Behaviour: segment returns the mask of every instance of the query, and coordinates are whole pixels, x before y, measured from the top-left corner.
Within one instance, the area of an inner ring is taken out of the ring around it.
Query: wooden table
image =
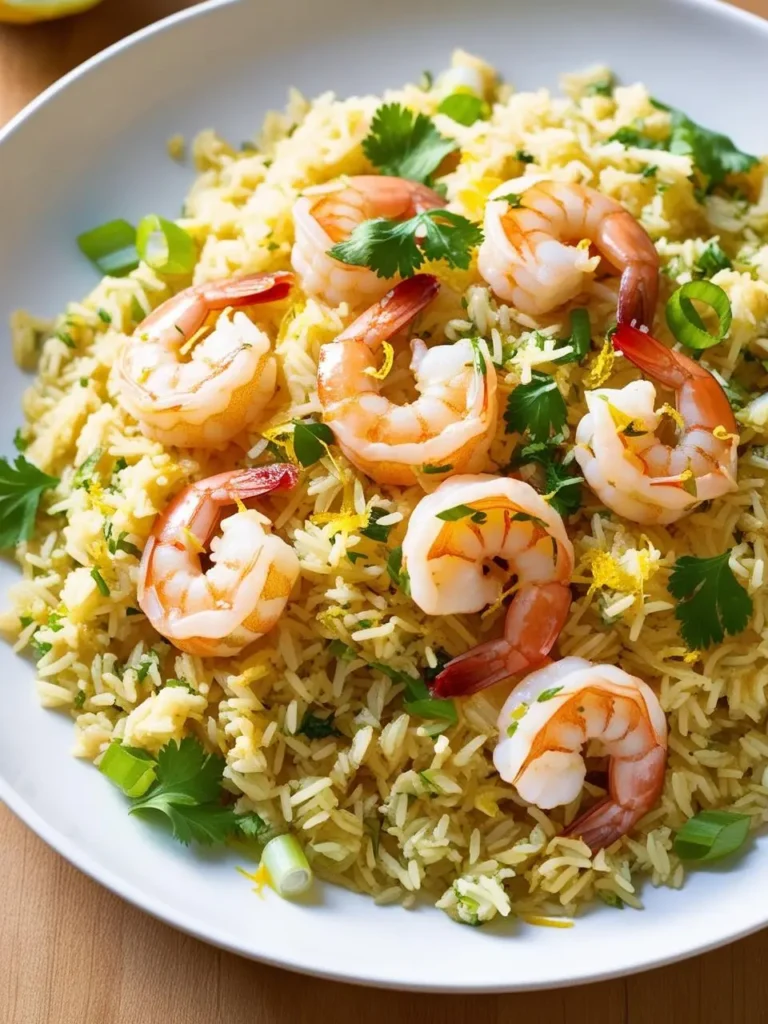
[[[524,1021],[566,1024],[759,1024],[768,1020],[768,931],[682,964],[623,980],[538,994],[474,997],[443,997],[377,992],[292,975],[226,954],[187,937],[137,911],[70,867],[0,804],[0,1024],[237,1024],[241,1021],[282,1024],[338,1020],[414,1024]],[[193,4],[186,0],[108,0],[90,13],[58,23],[25,28],[0,27],[0,125],[35,95],[92,53],[157,18]],[[768,16],[768,0],[742,0],[741,6]]]

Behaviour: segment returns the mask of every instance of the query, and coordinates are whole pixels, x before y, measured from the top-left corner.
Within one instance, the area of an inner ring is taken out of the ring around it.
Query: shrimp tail
[[[275,491],[292,489],[298,481],[298,469],[290,463],[279,463],[266,466],[249,468],[235,474],[223,485],[212,491],[210,496],[217,504],[232,504],[239,500],[252,499]]]
[[[207,305],[212,310],[278,301],[286,297],[293,286],[294,274],[281,271],[273,273],[264,272],[218,281],[213,281],[202,286],[201,291]]]
[[[438,280],[431,274],[418,274],[400,282],[360,316],[337,337],[336,342],[377,340],[389,339],[407,326],[435,297],[440,287]]]
[[[660,383],[672,389],[678,390],[699,368],[693,363],[694,369],[688,367],[689,360],[665,346],[650,334],[626,323],[620,323],[612,338],[613,346],[642,371]]]
[[[646,264],[633,264],[627,266],[621,276],[618,298],[617,320],[620,325],[630,324],[633,320],[650,327],[652,323],[657,302],[658,288],[658,275],[655,268],[648,269]]]
[[[527,658],[506,640],[502,638],[481,644],[449,662],[435,680],[432,690],[436,697],[446,698],[471,695],[532,667]]]

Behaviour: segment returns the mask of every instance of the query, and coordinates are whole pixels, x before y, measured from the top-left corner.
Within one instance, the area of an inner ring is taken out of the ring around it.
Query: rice
[[[595,898],[640,908],[640,882],[680,886],[684,871],[672,847],[673,831],[700,808],[734,806],[750,816],[755,828],[768,819],[768,587],[766,583],[765,411],[754,401],[744,411],[739,489],[669,527],[641,527],[606,516],[591,493],[569,530],[576,552],[573,605],[558,652],[617,664],[648,681],[659,694],[670,728],[668,771],[662,799],[630,835],[594,857],[584,843],[557,835],[601,789],[589,783],[576,803],[548,812],[526,805],[495,773],[491,759],[501,694],[489,690],[457,703],[458,721],[436,737],[402,707],[403,686],[367,665],[376,661],[413,676],[438,666],[438,654],[457,655],[501,626],[504,608],[474,616],[428,617],[388,579],[383,549],[358,532],[317,524],[311,517],[338,508],[350,469],[336,453],[307,469],[295,491],[275,497],[275,530],[293,544],[301,563],[301,577],[279,625],[252,649],[225,661],[181,655],[155,634],[136,607],[138,560],[132,550],[108,550],[104,527],[142,549],[157,513],[190,481],[266,457],[268,427],[319,412],[315,375],[319,351],[355,316],[344,304],[335,310],[302,295],[262,314],[281,365],[281,386],[258,427],[226,451],[167,449],[145,438],[116,402],[112,369],[128,332],[172,292],[170,283],[144,264],[124,279],[105,278],[82,303],[72,303],[53,326],[20,311],[11,322],[15,359],[38,374],[24,398],[26,457],[61,480],[39,518],[35,537],[16,549],[22,573],[0,625],[19,651],[37,645],[37,693],[44,706],[68,711],[75,722],[74,756],[97,761],[114,738],[153,752],[189,733],[226,758],[225,777],[242,810],[257,811],[274,829],[296,829],[318,875],[388,903],[410,906],[420,893],[461,922],[476,924],[513,913],[538,924],[569,917]],[[586,183],[621,201],[648,229],[660,253],[662,301],[687,279],[710,240],[725,237],[739,267],[714,274],[734,309],[730,342],[707,352],[708,364],[728,383],[748,351],[768,353],[768,186],[751,201],[693,194],[691,157],[606,141],[616,130],[642,119],[649,133],[663,128],[669,115],[653,106],[644,85],[618,86],[610,97],[589,89],[609,76],[606,68],[563,78],[564,97],[497,86],[491,118],[465,127],[436,112],[441,94],[411,86],[386,95],[435,118],[440,131],[461,141],[463,159],[444,179],[452,210],[478,220],[488,193],[509,175],[512,154],[527,153],[525,174]],[[191,148],[199,173],[179,222],[201,246],[194,282],[289,266],[293,201],[308,186],[369,169],[360,147],[379,99],[321,97],[311,102],[293,92],[285,114],[270,114],[256,146],[238,151],[211,132],[201,133]],[[544,365],[568,400],[570,432],[583,414],[586,372],[573,363],[555,365],[567,327],[564,315],[543,327],[493,298],[473,268],[460,273],[429,268],[465,292],[464,307],[443,298],[423,316],[425,329],[442,328],[450,341],[473,331],[484,338],[504,395]],[[686,651],[665,582],[679,554],[715,555],[731,547],[731,568],[750,593],[755,608],[749,629],[706,653]],[[421,488],[388,489],[352,472],[355,514],[379,507],[393,547],[400,542]],[[593,334],[609,327],[615,312],[615,284],[606,280],[589,302]],[[333,713],[335,733],[314,740],[301,732],[306,714],[317,707]],[[97,448],[112,468],[80,487],[74,473]],[[408,355],[398,352],[388,386],[394,399],[406,396]],[[488,467],[507,464],[512,442],[500,424]],[[614,362],[610,384],[619,387],[637,375],[622,361]],[[334,639],[352,648],[352,660],[337,659],[328,648]],[[473,61],[487,82],[495,79],[490,67],[459,53],[457,63]],[[173,159],[184,158],[184,139],[168,140]],[[104,596],[92,575],[95,568],[109,587]],[[53,333],[64,329],[73,338],[72,349]],[[368,554],[362,563],[347,558],[354,551]]]

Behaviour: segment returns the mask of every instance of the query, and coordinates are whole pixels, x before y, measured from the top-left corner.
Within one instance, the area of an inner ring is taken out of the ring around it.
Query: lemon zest
[[[584,386],[588,389],[594,389],[602,386],[609,378],[612,372],[615,358],[615,351],[610,340],[606,339],[601,350],[593,360],[584,380]]]
[[[498,598],[481,613],[481,619],[484,619],[498,610],[502,605],[505,599],[516,592],[520,586],[520,582],[515,582],[501,592]]]
[[[386,341],[382,341],[382,345],[384,357],[382,365],[378,370],[372,367],[365,368],[363,373],[377,380],[383,380],[390,374],[394,361],[394,350],[391,344]]]
[[[713,431],[713,436],[718,440],[722,441],[733,440],[738,441],[740,438],[740,434],[729,432],[724,425],[717,425]]]
[[[199,554],[205,552],[205,547],[191,530],[186,527],[182,527],[181,530],[187,544],[194,552]]]
[[[547,917],[542,915],[532,914],[521,914],[517,915],[524,921],[529,924],[537,926],[565,929],[573,927],[575,922],[572,919]]]
[[[93,480],[89,482],[88,493],[88,497],[91,507],[106,517],[111,516],[115,511],[115,506],[109,503],[105,499],[105,492],[102,486],[99,482]]]
[[[236,506],[239,513],[244,513],[248,511],[247,507],[241,499],[236,495],[234,497]]]
[[[694,664],[701,659],[701,652],[695,649],[687,652],[683,657],[683,661],[687,664]]]
[[[684,419],[677,409],[676,409],[666,402],[659,410],[660,415],[665,415],[672,419],[678,428],[682,430],[685,428],[685,423]]]
[[[590,595],[599,589],[606,589],[642,598],[645,585],[658,570],[658,564],[652,561],[648,550],[637,550],[638,573],[634,574],[625,569],[615,557],[607,552],[599,550],[590,550],[586,554],[583,564],[591,570]]]
[[[254,883],[254,887],[253,891],[262,898],[264,888],[271,885],[271,879],[265,865],[261,863],[259,867],[255,872],[251,873],[241,867],[237,866],[236,870],[242,875]]]
[[[293,424],[289,423],[285,423],[263,430],[261,436],[283,448],[287,457],[292,464],[298,465],[298,460],[295,453],[293,438]]]
[[[463,294],[469,286],[479,281],[479,276],[477,268],[477,249],[472,254],[469,267],[465,269],[449,267],[445,260],[426,261],[419,269],[419,273],[427,273],[437,278],[444,287],[458,294]]]
[[[588,251],[592,242],[587,238],[583,238],[576,244],[576,248],[583,251]]]

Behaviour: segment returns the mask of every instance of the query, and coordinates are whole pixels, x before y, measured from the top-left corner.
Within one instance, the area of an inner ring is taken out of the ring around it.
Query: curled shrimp
[[[245,509],[243,501],[295,486],[299,473],[292,465],[277,464],[264,467],[230,471],[197,482],[183,490],[157,519],[139,565],[138,603],[154,628],[177,648],[196,655],[227,657],[235,654],[273,628],[284,609],[299,572],[299,561],[291,546],[269,532],[269,520],[254,509]],[[223,509],[236,505],[240,510],[222,520]],[[210,567],[204,570],[199,557],[208,552]]]
[[[450,478],[418,503],[411,515],[402,548],[404,569],[408,574],[412,599],[423,611],[434,616],[476,612],[514,592],[506,618],[503,638],[485,642],[450,662],[437,677],[433,690],[440,696],[467,695],[531,668],[546,659],[566,620],[571,600],[569,583],[573,567],[573,550],[560,515],[528,484],[514,479],[477,475]],[[517,577],[516,587],[507,590],[512,575]]]
[[[336,182],[307,189],[295,205],[293,211],[295,238],[291,259],[304,291],[321,299],[330,306],[337,306],[343,302],[358,308],[379,299],[394,283],[394,279],[378,277],[371,269],[347,265],[327,254],[332,246],[348,239],[356,227],[368,220],[382,218],[399,221],[408,219],[421,212],[445,206],[445,200],[425,185],[397,177],[370,175],[362,175],[342,179]]]
[[[663,787],[667,746],[667,727],[665,715],[654,692],[646,683],[614,666],[593,664],[581,658],[569,657],[533,672],[515,687],[502,708],[498,721],[500,740],[494,752],[494,764],[503,780],[514,785],[522,799],[544,810],[570,803],[580,795],[587,771],[580,749],[590,740],[598,741],[609,758],[608,795],[565,829],[565,834],[580,836],[594,852],[608,846],[627,833],[656,804]]]
[[[545,180],[532,185],[515,198],[520,206],[512,206],[508,199],[491,199],[486,206],[483,242],[478,253],[478,267],[481,275],[499,297],[511,303],[524,314],[538,317],[575,298],[587,288],[596,265],[583,241],[589,241],[606,261],[621,273],[617,321],[651,325],[655,311],[658,288],[659,258],[652,241],[637,220],[616,201],[591,188],[573,183]],[[500,186],[496,193],[503,194],[506,186]]]
[[[494,434],[497,416],[496,375],[492,364],[468,339],[428,349],[421,339],[411,341],[412,368],[419,396],[412,404],[396,405],[379,393],[380,381],[373,375],[381,358],[378,351],[383,342],[404,328],[436,295],[440,286],[432,275],[417,275],[401,282],[357,319],[338,338],[321,349],[318,371],[318,392],[324,418],[350,462],[378,482],[407,486],[418,481],[420,470],[441,468],[444,474],[479,469]]]
[[[600,389],[585,394],[589,411],[577,427],[575,454],[588,484],[606,506],[627,519],[644,524],[667,524],[679,519],[703,501],[719,497],[736,488],[738,432],[736,421],[725,393],[713,374],[690,358],[663,345],[652,336],[627,325],[620,325],[613,338],[614,346],[638,367],[675,393],[677,412],[671,414],[680,427],[677,442],[669,446],[655,435],[665,410],[655,411],[656,387],[649,381],[635,381],[620,389]]]
[[[241,311],[228,315],[231,307],[248,306],[280,300],[288,294],[294,278],[289,272],[256,274],[193,286],[165,301],[139,325],[123,350],[119,373],[121,404],[137,420],[144,434],[167,445],[182,447],[214,447],[222,445],[249,425],[272,397],[276,386],[277,369],[268,336]],[[209,320],[223,310],[213,324]]]

